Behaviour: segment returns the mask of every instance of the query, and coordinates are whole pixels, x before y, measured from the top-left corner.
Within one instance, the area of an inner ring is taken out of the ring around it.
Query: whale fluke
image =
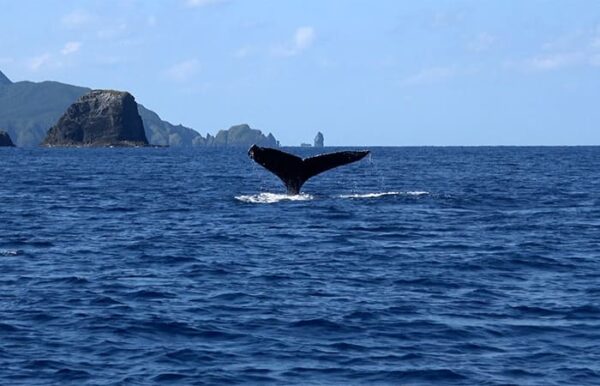
[[[249,157],[262,166],[280,178],[286,186],[287,193],[293,195],[299,194],[302,185],[310,178],[314,176],[330,169],[360,160],[370,153],[368,150],[364,151],[346,151],[323,154],[303,159],[297,156],[276,149],[260,147],[254,144],[248,151]]]

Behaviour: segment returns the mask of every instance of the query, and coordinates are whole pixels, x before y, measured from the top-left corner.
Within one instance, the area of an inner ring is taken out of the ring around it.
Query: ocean
[[[306,182],[301,196],[288,197],[280,180],[248,159],[245,148],[187,150],[163,148],[105,149],[0,149],[0,385],[144,385],[148,384],[423,385],[600,385],[600,147],[375,147],[367,159],[329,171]],[[302,155],[316,154],[317,149],[288,149]]]

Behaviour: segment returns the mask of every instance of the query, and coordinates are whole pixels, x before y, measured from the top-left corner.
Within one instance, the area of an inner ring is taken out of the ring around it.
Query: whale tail
[[[299,194],[302,185],[310,178],[314,176],[330,169],[360,160],[370,153],[369,151],[346,151],[323,154],[303,159],[294,155],[275,149],[269,148],[265,148],[254,145],[248,151],[249,157],[281,179],[285,185],[288,194],[294,195]]]

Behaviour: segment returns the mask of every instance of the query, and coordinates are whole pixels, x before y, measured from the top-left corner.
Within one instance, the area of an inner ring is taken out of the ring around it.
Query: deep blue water
[[[177,384],[342,384],[573,385],[600,384],[600,147],[530,148],[373,148],[371,158],[310,179],[299,200],[282,200],[284,189],[277,179],[247,158],[245,149],[0,149],[0,385],[51,384],[135,385],[169,382]],[[311,149],[293,149],[310,155]]]

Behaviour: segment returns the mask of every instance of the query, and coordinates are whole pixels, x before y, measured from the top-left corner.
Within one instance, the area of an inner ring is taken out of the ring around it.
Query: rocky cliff
[[[42,144],[46,146],[87,146],[91,147],[98,146],[143,146],[148,145],[141,117],[138,112],[137,104],[133,96],[127,92],[108,90],[94,90],[80,98],[68,108],[66,112],[48,132]]]
[[[10,137],[7,132],[0,130],[0,147],[13,147],[14,145]]]
[[[142,105],[138,103],[138,110],[144,124],[147,139],[150,144],[155,145],[175,147],[189,147],[194,146],[194,139],[201,138],[200,134],[194,130],[180,124],[178,125],[174,125],[169,122],[163,120],[154,112],[146,108]]]

